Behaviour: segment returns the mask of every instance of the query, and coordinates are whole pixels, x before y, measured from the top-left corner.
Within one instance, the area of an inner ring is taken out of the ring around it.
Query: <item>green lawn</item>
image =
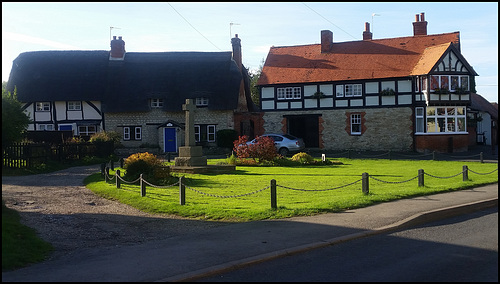
[[[164,186],[158,187],[146,186],[146,197],[140,197],[140,185],[122,184],[121,189],[116,188],[114,180],[106,185],[99,173],[85,179],[86,186],[100,196],[120,201],[147,212],[173,214],[197,219],[232,221],[245,221],[310,215],[327,212],[338,212],[343,210],[368,206],[376,203],[416,196],[469,188],[480,185],[498,182],[497,164],[475,162],[417,161],[370,159],[361,160],[340,158],[343,165],[283,167],[259,166],[237,166],[237,170],[230,174],[184,174],[186,187],[186,205],[179,205],[179,185],[168,187]],[[271,179],[275,179],[277,184],[277,209],[271,209],[270,192],[269,186]],[[369,195],[362,194],[362,172],[366,172],[373,178],[369,179]],[[424,187],[418,187],[417,177],[419,168],[426,172]],[[469,180],[464,182],[461,174],[463,165],[467,165],[469,169],[479,174],[469,171]],[[209,164],[219,163],[224,160],[209,160]],[[173,174],[176,178],[182,174]],[[110,175],[116,174],[111,170]]]

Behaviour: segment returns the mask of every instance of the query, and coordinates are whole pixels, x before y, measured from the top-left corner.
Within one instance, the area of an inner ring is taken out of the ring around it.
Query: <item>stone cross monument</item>
[[[202,146],[196,146],[195,138],[194,119],[194,115],[196,108],[191,99],[186,99],[186,103],[182,105],[182,109],[186,112],[185,125],[185,146],[179,148],[179,157],[175,157],[175,167],[183,167],[206,166],[207,164],[207,158],[204,156],[202,156]]]

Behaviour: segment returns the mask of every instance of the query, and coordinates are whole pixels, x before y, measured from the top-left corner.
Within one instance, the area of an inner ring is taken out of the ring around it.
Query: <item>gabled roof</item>
[[[334,43],[330,52],[321,53],[321,44],[280,47],[271,47],[257,85],[327,82],[349,80],[374,79],[382,78],[405,77],[410,76],[428,47],[439,46],[439,48],[426,51],[426,62],[436,62],[442,56],[438,53],[445,50],[444,46],[453,43],[459,51],[459,32],[432,35],[403,37],[395,38]]]
[[[209,99],[209,109],[224,110],[236,110],[240,83],[242,75],[232,57],[231,52],[161,52],[149,53],[127,52],[123,61],[109,59],[109,51],[39,51],[20,54],[14,61],[7,89],[12,91],[17,85],[19,102],[70,100],[102,100],[102,107],[105,112],[140,111],[149,111],[148,100],[152,98],[164,99],[164,111],[181,111],[186,98],[205,97]]]
[[[488,112],[494,119],[498,120],[498,109],[490,102],[480,95],[475,93],[471,93],[471,104],[470,108],[473,110]]]

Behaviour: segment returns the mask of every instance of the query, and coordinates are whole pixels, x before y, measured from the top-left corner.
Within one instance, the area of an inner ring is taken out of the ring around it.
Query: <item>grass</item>
[[[85,184],[96,194],[109,199],[117,200],[146,212],[172,214],[192,218],[219,221],[231,221],[235,222],[304,216],[330,212],[339,212],[344,210],[369,206],[377,203],[418,196],[463,189],[498,182],[498,172],[493,172],[498,165],[476,162],[422,161],[371,159],[362,160],[352,159],[338,159],[343,165],[286,167],[256,166],[238,166],[236,172],[229,174],[184,174],[186,187],[186,205],[179,205],[179,185],[171,187],[155,187],[147,186],[145,198],[140,196],[140,185],[122,184],[121,189],[117,189],[114,183],[105,183],[99,173],[85,179]],[[463,164],[478,173],[493,173],[484,175],[475,174],[469,171],[469,181],[462,181],[462,174],[449,178],[437,178],[425,175],[425,187],[418,187],[418,179],[399,183],[416,177],[419,169],[424,169],[425,173],[438,177],[449,177],[462,172]],[[269,184],[271,179],[275,179],[277,184],[277,209],[271,209]],[[363,172],[370,173],[369,186],[370,190],[368,195],[362,194],[360,178]],[[209,164],[219,163],[224,160],[209,160]],[[177,178],[182,174],[172,174]],[[111,170],[110,175],[115,175]]]
[[[12,209],[7,208],[2,199],[2,271],[6,271],[25,266],[27,264],[39,262],[45,259],[53,249],[52,245],[40,239],[37,235],[35,230],[20,223],[20,217],[18,212]]]

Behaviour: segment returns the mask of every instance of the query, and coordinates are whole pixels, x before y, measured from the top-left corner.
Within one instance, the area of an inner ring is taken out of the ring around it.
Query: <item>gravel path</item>
[[[55,258],[59,256],[81,248],[114,246],[128,244],[135,244],[152,240],[158,240],[195,231],[202,231],[208,228],[220,226],[227,224],[222,222],[204,221],[188,219],[170,215],[149,214],[124,204],[99,197],[82,185],[85,177],[100,170],[99,165],[75,167],[51,173],[27,176],[2,176],[2,197],[7,207],[17,210],[21,216],[22,223],[37,230],[41,238],[51,243],[56,248],[50,258]]]

